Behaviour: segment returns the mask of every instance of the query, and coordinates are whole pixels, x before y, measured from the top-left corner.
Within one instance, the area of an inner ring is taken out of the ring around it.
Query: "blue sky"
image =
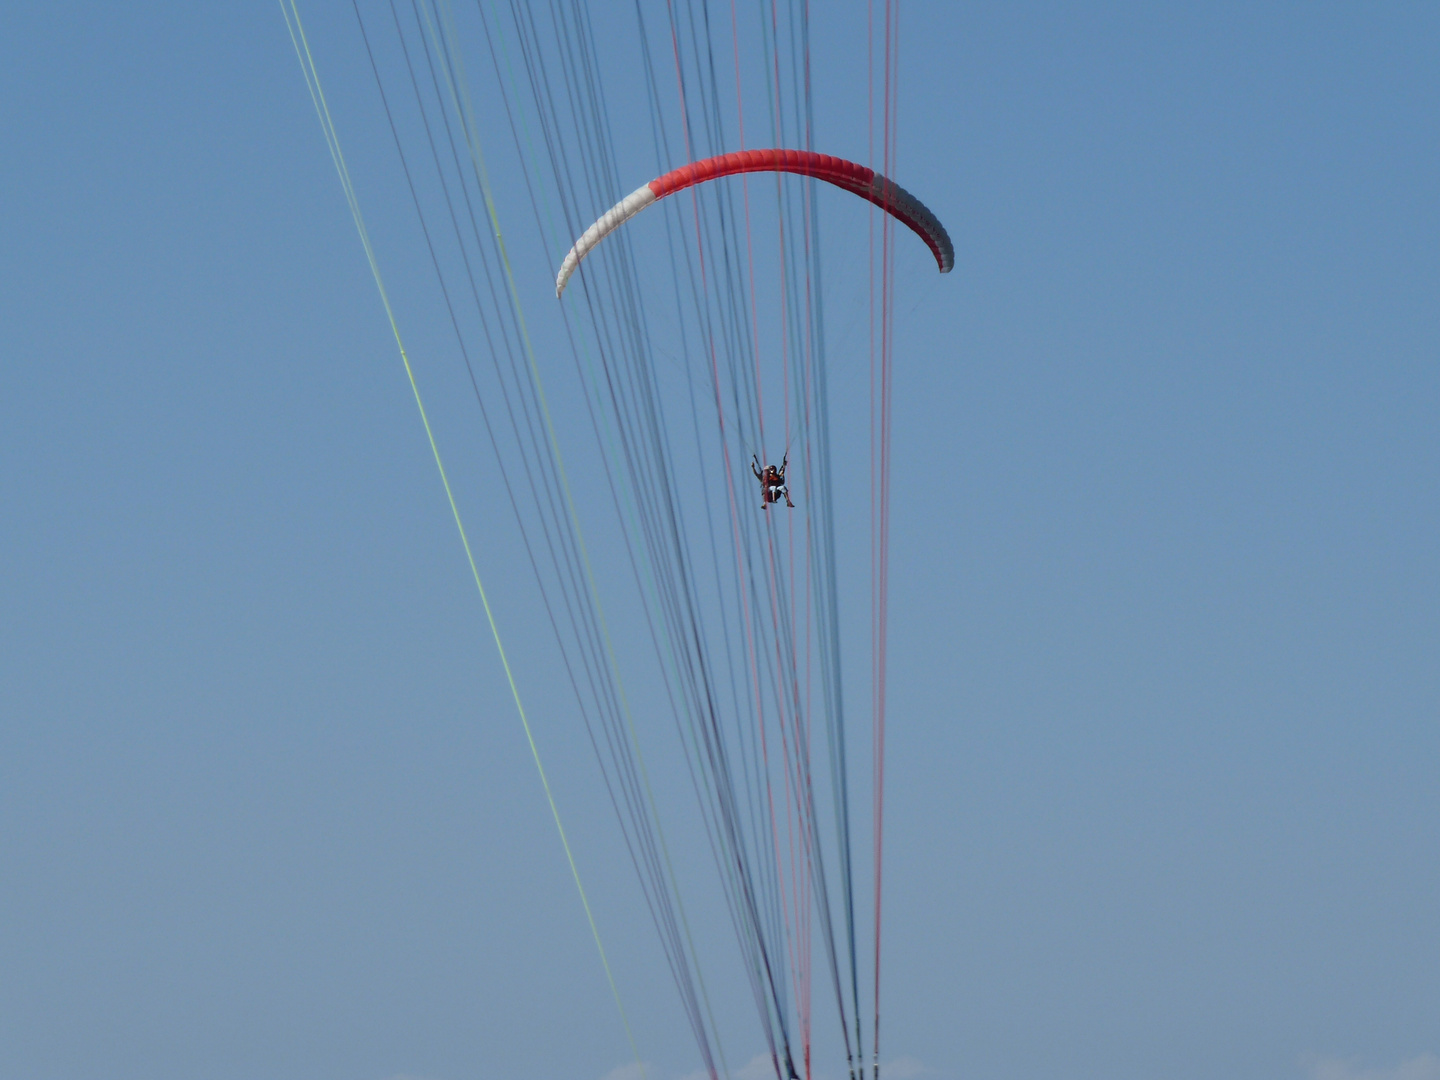
[[[896,375],[885,1039],[911,1076],[1432,1080],[1440,1076],[1440,440],[1440,74],[1440,16],[1432,6],[910,5],[902,12],[900,178],[949,223],[959,255],[948,281],[903,250]],[[0,1077],[606,1077],[630,1056],[477,604],[410,395],[276,5],[139,4],[0,14],[5,143],[0,230],[0,555]],[[523,655],[521,675],[643,1054],[660,1080],[678,1080],[699,1066],[593,772],[543,664],[545,629],[524,597],[509,518],[493,508],[418,287],[424,268],[349,8],[302,6],[388,276],[411,313],[412,347],[461,470],[501,621]],[[816,31],[821,134],[851,148],[864,19],[834,17]],[[749,1061],[746,1002],[725,1002],[733,1064]],[[549,255],[529,244],[520,271],[542,313]],[[530,227],[522,194],[499,211],[518,237]],[[621,56],[628,24],[618,17],[600,35]]]

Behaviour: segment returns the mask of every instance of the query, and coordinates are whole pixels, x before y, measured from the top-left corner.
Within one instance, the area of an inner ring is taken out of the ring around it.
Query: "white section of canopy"
[[[629,194],[597,220],[576,242],[564,259],[556,281],[556,296],[560,297],[573,273],[587,253],[606,236],[655,201],[657,197],[648,184]]]

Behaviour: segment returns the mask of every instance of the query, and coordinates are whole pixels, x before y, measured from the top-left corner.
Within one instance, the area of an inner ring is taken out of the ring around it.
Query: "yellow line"
[[[463,129],[502,262],[527,361],[566,502],[567,507],[620,702],[630,742],[638,766],[689,949],[704,1003],[719,1046],[717,1029],[683,901],[634,720],[570,486],[562,452],[559,445],[496,207],[480,140],[461,55],[446,42],[456,38],[449,0],[423,0],[421,6],[432,41],[440,52],[452,58],[456,72],[453,79],[448,65],[442,65],[448,92]],[[430,5],[433,1],[439,19],[432,21]],[[719,1053],[727,1075],[729,1071],[722,1048]],[[543,187],[543,174],[536,169],[537,182]]]
[[[399,329],[343,156],[296,5],[294,0],[280,0],[280,5],[338,173],[401,357],[447,498],[527,740],[606,974],[633,1052],[638,1064],[640,1055],[583,886],[575,859],[556,804],[478,568]]]

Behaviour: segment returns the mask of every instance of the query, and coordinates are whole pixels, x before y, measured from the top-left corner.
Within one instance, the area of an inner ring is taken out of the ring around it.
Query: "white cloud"
[[[645,1062],[630,1061],[614,1068],[607,1073],[602,1080],[654,1080],[649,1063]]]
[[[761,1054],[754,1057],[742,1068],[729,1074],[731,1080],[775,1080],[775,1074],[768,1055]],[[679,1076],[678,1080],[710,1080],[710,1072],[703,1068]],[[722,1080],[725,1075],[722,1071]]]
[[[774,1065],[769,1054],[757,1054],[744,1066],[732,1073],[733,1080],[775,1080],[776,1073]]]
[[[881,1063],[880,1074],[882,1080],[913,1080],[917,1077],[933,1072],[930,1068],[916,1058],[908,1056],[903,1056],[886,1063]]]
[[[769,1053],[756,1054],[744,1065],[729,1074],[731,1080],[776,1080],[776,1071]],[[678,1080],[709,1080],[710,1073],[706,1070],[702,1069],[682,1075]]]
[[[1440,1057],[1426,1052],[1417,1057],[1403,1061],[1394,1068],[1367,1069],[1359,1066],[1355,1061],[1336,1058],[1312,1058],[1307,1061],[1311,1080],[1440,1080]]]
[[[909,1056],[903,1056],[881,1065],[881,1080],[912,1080],[932,1074],[933,1070],[919,1060]],[[743,1066],[731,1072],[729,1080],[776,1080],[775,1069],[770,1054],[760,1054],[753,1057]],[[677,1080],[709,1080],[709,1073],[702,1069],[681,1075]],[[816,1072],[813,1080],[827,1080],[826,1074]],[[613,1080],[635,1080],[635,1078],[614,1076]],[[1430,1080],[1430,1077],[1421,1077],[1417,1080]],[[1407,1076],[1400,1080],[1413,1080]]]

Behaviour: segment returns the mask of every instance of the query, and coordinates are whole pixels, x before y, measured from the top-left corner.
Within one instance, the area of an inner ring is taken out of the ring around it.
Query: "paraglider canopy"
[[[666,196],[716,178],[750,172],[784,172],[823,180],[872,202],[914,231],[931,248],[941,273],[949,272],[954,266],[954,250],[950,237],[936,216],[915,197],[888,178],[854,162],[809,151],[782,149],[746,150],[697,161],[674,170],[646,184],[616,204],[585,231],[568,252],[557,275],[556,294],[559,298],[580,262],[600,241],[643,209]]]

